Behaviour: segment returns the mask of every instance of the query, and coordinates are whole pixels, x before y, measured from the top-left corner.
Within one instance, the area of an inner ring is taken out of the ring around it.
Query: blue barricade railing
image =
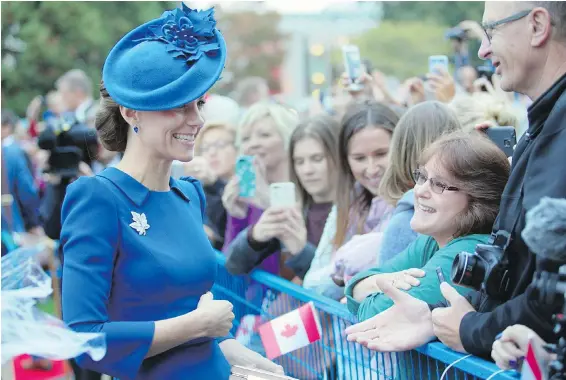
[[[244,316],[262,317],[262,322],[295,309],[308,302],[313,302],[319,314],[322,328],[322,339],[306,347],[282,356],[274,361],[285,368],[286,373],[302,380],[313,379],[376,379],[381,380],[392,379],[440,379],[445,371],[444,379],[518,379],[517,375],[510,372],[497,373],[499,369],[492,363],[476,357],[470,357],[463,359],[465,355],[455,352],[439,342],[430,343],[413,351],[398,353],[376,353],[368,350],[360,345],[347,342],[344,337],[344,329],[356,321],[344,305],[315,293],[267,272],[255,270],[248,276],[234,276],[228,273],[224,267],[225,257],[220,253],[217,253],[218,271],[217,280],[213,288],[215,298],[228,300],[234,304],[235,321],[232,333],[243,329],[241,322]],[[248,347],[263,353],[263,347],[259,338],[254,335],[248,343]],[[273,301],[266,303],[266,296],[271,293]],[[449,365],[455,363],[446,370]]]

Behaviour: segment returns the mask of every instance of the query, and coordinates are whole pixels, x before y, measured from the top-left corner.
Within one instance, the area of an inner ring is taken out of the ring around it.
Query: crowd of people
[[[78,378],[100,378],[100,372],[122,379],[179,378],[180,374],[226,379],[231,364],[250,365],[279,373],[284,370],[228,336],[234,316],[230,302],[214,300],[209,292],[216,274],[213,247],[226,255],[226,269],[239,276],[260,268],[318,294],[344,303],[360,322],[347,328],[347,341],[377,352],[404,352],[436,339],[455,350],[494,360],[501,369],[518,369],[531,336],[537,343],[555,342],[552,318],[557,306],[539,302],[530,284],[536,269],[557,269],[556,264],[535,256],[522,239],[526,213],[543,197],[566,198],[566,179],[556,171],[566,152],[566,2],[486,2],[482,25],[467,21],[460,25],[481,42],[479,57],[492,63],[493,76],[478,76],[478,70],[461,61],[453,74],[439,68],[423,77],[407,78],[398,89],[389,88],[384,74],[366,63],[366,72],[357,79],[344,74],[332,86],[332,102],[310,104],[307,112],[298,112],[275,99],[263,78],[243,78],[233,96],[205,95],[217,80],[226,58],[226,47],[210,13],[180,8],[137,28],[117,43],[105,63],[99,101],[92,97],[92,82],[80,69],[62,74],[51,93],[32,100],[24,118],[2,109],[2,255],[42,235],[61,241],[63,319],[76,331],[107,333],[108,353],[102,361],[78,360],[87,370],[75,368]],[[461,251],[474,253],[478,244],[493,245],[502,231],[509,236],[504,245],[508,286],[500,294],[460,286],[451,279],[453,261]],[[176,12],[202,24],[203,51],[197,58],[175,42],[147,34],[148,27],[180,19]],[[41,144],[56,130],[58,137],[83,126],[96,133],[94,144],[56,143],[58,149]],[[236,162],[239,156],[254,156],[255,195],[241,197],[242,180],[236,173]],[[484,132],[502,126],[513,126],[520,138],[510,158]],[[270,204],[270,185],[289,181],[295,185],[297,205],[285,207]],[[246,297],[264,298],[263,287],[251,288]],[[174,60],[162,44],[169,43],[179,55]],[[78,148],[80,159],[67,163]],[[437,271],[444,273],[446,281],[440,284]]]

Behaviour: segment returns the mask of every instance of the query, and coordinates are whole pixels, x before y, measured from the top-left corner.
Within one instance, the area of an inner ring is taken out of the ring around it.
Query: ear
[[[131,125],[137,125],[139,120],[137,111],[121,106],[120,107],[120,112],[122,116],[127,123]]]
[[[532,34],[531,39],[531,47],[540,47],[544,45],[551,38],[552,28],[552,24],[551,17],[547,9],[540,7],[534,8],[529,17],[529,24],[530,30]]]

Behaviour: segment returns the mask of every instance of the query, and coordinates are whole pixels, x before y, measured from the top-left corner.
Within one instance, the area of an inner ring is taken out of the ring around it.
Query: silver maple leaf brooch
[[[143,213],[140,214],[133,211],[131,211],[133,221],[129,226],[136,230],[137,231],[139,235],[146,235],[146,230],[150,228],[150,226],[147,221],[146,215]]]

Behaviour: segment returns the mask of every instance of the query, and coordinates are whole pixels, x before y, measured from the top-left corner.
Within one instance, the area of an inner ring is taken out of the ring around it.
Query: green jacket
[[[409,294],[430,304],[434,304],[442,300],[436,268],[441,267],[447,282],[454,286],[450,278],[453,261],[457,254],[463,251],[473,253],[477,244],[486,244],[490,235],[480,234],[476,234],[454,239],[441,249],[432,237],[421,235],[403,251],[380,267],[357,274],[348,284],[345,291],[348,301],[348,309],[358,317],[359,321],[366,320],[387,309],[393,305],[393,301],[382,293],[375,293],[369,296],[359,304],[352,296],[354,286],[360,281],[374,274],[395,272],[413,268],[419,268],[425,271],[426,275],[420,279],[420,285],[409,290]],[[456,286],[456,290],[463,295],[469,292],[468,288]]]

